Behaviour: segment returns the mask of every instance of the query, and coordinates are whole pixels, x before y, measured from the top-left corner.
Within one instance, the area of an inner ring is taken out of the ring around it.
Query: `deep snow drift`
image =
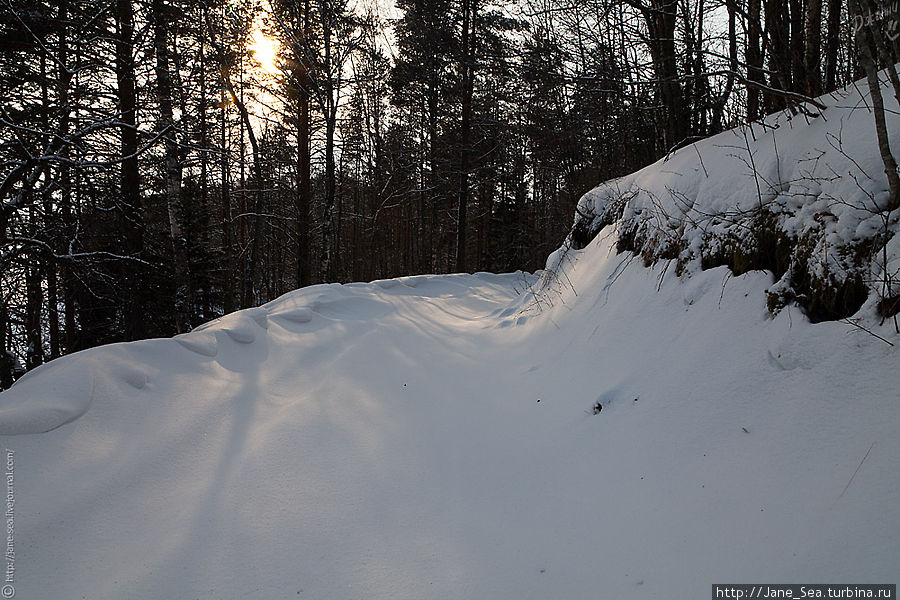
[[[840,321],[811,325],[794,305],[772,317],[765,308],[772,275],[758,270],[736,278],[723,266],[678,278],[665,260],[648,269],[629,253],[615,254],[616,224],[605,228],[583,249],[557,253],[551,260],[555,278],[522,274],[423,276],[361,284],[315,286],[289,294],[262,307],[231,314],[183,336],[101,347],[59,359],[29,374],[0,396],[0,431],[12,468],[16,597],[134,599],[707,598],[713,583],[893,583],[900,563],[900,380],[897,335],[889,324],[879,326],[870,300],[859,315],[881,339]]]

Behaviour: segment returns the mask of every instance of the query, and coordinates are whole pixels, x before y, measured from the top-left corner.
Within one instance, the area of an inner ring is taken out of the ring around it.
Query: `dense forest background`
[[[367,280],[424,272],[535,270],[566,236],[578,197],[601,181],[639,169],[685,143],[779,110],[805,111],[803,100],[837,89],[862,75],[850,9],[842,0],[400,0],[392,7],[367,6],[342,0],[13,0],[0,5],[0,341],[0,390],[21,373],[59,355],[100,344],[177,333],[235,309],[260,304],[295,288],[321,282]],[[279,69],[262,68],[250,48],[261,35],[277,41]],[[855,15],[885,7],[865,0],[854,0]]]

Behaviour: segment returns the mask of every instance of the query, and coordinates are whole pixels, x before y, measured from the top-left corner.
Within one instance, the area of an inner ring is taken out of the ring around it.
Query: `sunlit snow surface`
[[[763,307],[768,274],[732,278],[721,268],[681,280],[611,252],[612,232],[608,228],[585,251],[571,255],[567,284],[539,295],[520,294],[535,278],[519,274],[416,277],[365,284],[318,286],[289,294],[260,308],[229,315],[186,336],[103,347],[63,358],[35,372],[0,396],[0,422],[6,431],[74,420],[48,433],[2,437],[15,453],[15,573],[18,598],[510,598],[704,598],[714,582],[894,582],[900,557],[900,407],[896,348],[842,323],[809,325],[795,308],[769,319]],[[881,326],[879,333],[897,345],[900,337]]]

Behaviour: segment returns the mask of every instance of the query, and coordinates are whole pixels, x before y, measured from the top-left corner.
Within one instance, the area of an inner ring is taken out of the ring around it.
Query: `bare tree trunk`
[[[223,257],[223,292],[222,307],[225,314],[234,311],[236,306],[236,296],[234,287],[234,255],[233,242],[234,238],[231,190],[230,183],[231,179],[229,157],[230,144],[229,127],[227,115],[227,102],[231,95],[223,84],[220,92],[221,124],[220,153],[219,168],[220,174],[222,247]],[[224,48],[216,40],[217,30],[209,18],[209,14],[204,8],[203,17],[206,22],[207,38],[216,53],[216,60],[219,66],[219,75],[224,80],[223,68],[225,64],[226,57]],[[224,24],[224,13],[220,18]]]
[[[467,210],[469,195],[469,172],[472,105],[474,90],[475,62],[475,22],[477,14],[477,7],[476,0],[463,0],[462,47],[462,72],[463,90],[461,124],[461,155],[460,162],[456,260],[455,271],[462,272],[467,271],[466,256]]]
[[[164,132],[166,177],[166,196],[170,235],[172,239],[174,278],[176,288],[174,303],[175,324],[178,334],[191,330],[190,317],[192,298],[183,213],[181,201],[182,168],[179,154],[173,112],[168,40],[166,33],[166,7],[162,0],[154,0],[153,7],[156,87],[159,110],[159,129]]]
[[[198,105],[199,130],[200,162],[200,198],[199,217],[197,224],[200,229],[200,246],[207,250],[212,248],[210,237],[210,223],[211,213],[209,203],[209,166],[210,149],[208,113],[209,98],[207,87],[207,65],[205,47],[205,20],[201,18],[198,25],[199,32],[200,97]],[[202,283],[201,308],[204,319],[212,318],[212,304],[211,289],[208,264],[205,260],[193,273],[193,282],[198,283],[198,275],[202,272]]]
[[[790,55],[791,77],[792,82],[790,90],[801,93],[806,93],[807,87],[807,76],[805,66],[805,21],[804,0],[789,0],[790,10]]]
[[[264,186],[259,145],[251,122],[249,113],[241,96],[237,94],[228,69],[222,68],[221,73],[223,86],[238,110],[242,126],[246,129],[251,146],[253,171],[256,181],[256,188],[254,193],[252,209],[252,224],[249,259],[245,265],[243,277],[244,289],[241,300],[242,307],[246,308],[253,305],[257,300],[258,285],[257,276],[262,233],[264,218],[262,214]],[[209,41],[216,49],[223,60],[226,53],[215,35],[211,27]]]
[[[259,145],[249,117],[249,113],[244,102],[238,98],[228,77],[226,76],[227,85],[233,100],[238,108],[242,121],[246,128],[251,146],[254,173],[256,181],[256,187],[253,197],[252,214],[252,226],[250,244],[250,255],[245,267],[244,277],[245,293],[241,306],[245,308],[255,305],[259,300],[258,295],[259,287],[257,279],[260,249],[264,218],[262,214],[263,207],[264,181],[262,171]]]
[[[700,113],[696,130],[688,130],[695,134],[704,135],[709,135],[709,108],[712,103],[705,63],[704,44],[704,20],[705,8],[703,0],[699,0],[699,5],[697,11],[697,29],[695,37],[696,43],[694,61],[696,99],[693,110]]]
[[[717,100],[713,109],[712,124],[712,129],[711,133],[717,133],[721,131],[723,127],[723,121],[724,111],[733,90],[737,73],[739,68],[737,34],[736,24],[737,12],[736,0],[726,0],[726,8],[728,16],[729,69],[729,73],[726,80],[725,88]]]
[[[761,0],[748,0],[747,47],[746,51],[747,73],[747,80],[764,85],[763,64],[763,56],[761,44]],[[751,85],[747,89],[747,116],[749,121],[754,121],[763,116],[760,104],[760,89]]]
[[[885,36],[878,32],[870,30],[871,38],[874,43],[872,47],[873,57],[876,70],[882,65],[894,90],[895,97],[900,103],[900,77],[896,69],[896,53],[894,47],[894,43],[889,43]],[[867,13],[877,14],[879,6],[876,0],[865,0],[865,7]],[[895,42],[900,42],[900,36]]]
[[[335,235],[334,213],[335,197],[335,155],[336,107],[330,106],[325,118],[325,143],[324,202],[322,221],[323,232],[321,270],[321,276],[325,282],[332,278],[333,239]]]
[[[43,297],[41,263],[40,258],[36,252],[29,252],[28,261],[24,266],[26,287],[25,326],[25,339],[26,343],[25,366],[26,370],[31,370],[41,365],[44,361],[42,327],[42,313]],[[32,238],[36,237],[39,224],[35,208],[33,204],[28,210],[28,235]]]
[[[430,248],[426,241],[427,221],[425,217],[428,205],[428,162],[425,157],[426,153],[425,148],[421,148],[422,156],[419,166],[418,174],[419,186],[417,220],[417,247],[416,266],[422,272],[428,272]],[[418,124],[420,133],[423,140],[427,139],[425,123],[426,115],[422,114]]]
[[[764,0],[766,31],[768,35],[769,63],[770,76],[769,87],[785,90],[791,90],[791,66],[787,11],[788,3],[784,0]],[[783,95],[772,93],[765,93],[766,111],[773,112],[786,107],[786,101]]]
[[[13,357],[8,350],[9,317],[5,291],[0,286],[0,390],[9,388],[14,383],[14,377],[15,363]],[[1,235],[0,242],[4,241]],[[3,224],[3,230],[5,230],[5,224]]]
[[[54,256],[48,256],[40,263],[43,269],[37,269],[38,294],[43,294],[40,288],[42,275],[46,275],[47,305],[47,330],[50,347],[50,359],[54,358],[59,355],[59,324],[57,286],[57,265]],[[46,55],[42,54],[40,60],[40,79],[42,106],[50,108],[49,90],[51,81],[47,70]],[[53,227],[52,216],[54,211],[53,200],[50,190],[45,187],[42,196],[44,223],[44,227]],[[44,110],[41,115],[42,127],[43,131],[50,133],[51,127],[48,110]],[[45,178],[48,182],[53,180],[53,170],[49,164],[45,168]],[[40,316],[42,306],[38,305],[38,328],[42,327]],[[35,216],[32,214],[31,222],[36,228]],[[45,357],[41,352],[41,363]],[[66,170],[65,165],[59,170]],[[33,231],[32,235],[38,232]]]
[[[883,210],[892,211],[900,207],[900,176],[897,171],[897,164],[890,148],[884,105],[875,57],[877,53],[875,36],[880,35],[880,31],[874,31],[868,26],[859,27],[856,40],[859,50],[861,66],[865,71],[873,108],[877,138],[879,149],[888,181],[890,197],[888,206]],[[862,7],[859,0],[851,0],[850,7],[851,11],[858,15],[863,14]]]
[[[648,26],[650,50],[658,83],[660,97],[665,108],[665,141],[667,151],[687,137],[688,127],[688,117],[686,112],[683,92],[679,78],[677,52],[675,42],[677,19],[677,0],[652,0],[648,5],[632,0],[627,2],[640,10]]]
[[[116,60],[117,92],[120,110],[121,152],[120,191],[123,210],[126,252],[130,256],[139,257],[143,250],[143,222],[140,192],[136,119],[136,87],[133,51],[134,25],[134,14],[131,0],[116,0],[116,17],[118,30],[115,42]],[[144,289],[143,267],[136,263],[123,265],[126,271],[124,289],[129,290],[124,299],[124,334],[127,339],[139,339],[145,335],[143,298],[139,292]]]
[[[840,35],[841,13],[844,2],[841,0],[828,0],[828,10],[826,40],[825,59],[825,76],[824,91],[829,92],[834,91],[837,87],[837,79],[836,81],[838,49],[840,44]]]
[[[25,366],[27,371],[41,365],[44,361],[41,320],[43,297],[41,282],[42,279],[39,264],[35,257],[30,257],[29,263],[25,266],[26,272],[26,306],[25,317],[26,359]],[[32,224],[35,218],[32,213]]]
[[[809,96],[814,98],[819,96],[823,93],[822,74],[820,66],[821,52],[822,4],[822,0],[807,0],[805,47],[805,64],[806,88],[805,93]]]
[[[65,260],[60,268],[63,291],[64,323],[64,346],[66,352],[71,352],[74,345],[76,323],[75,319],[74,280],[71,265]],[[57,97],[60,106],[69,106],[69,90],[72,74],[68,67],[68,31],[66,26],[61,25],[58,39],[57,58]],[[60,170],[60,210],[63,232],[63,244],[67,237],[73,234],[72,211],[73,197],[70,170],[67,166]],[[70,110],[64,110],[59,127],[60,137],[64,139],[69,135]],[[58,0],[57,19],[62,25],[68,21],[68,0]],[[60,149],[61,156],[68,158],[70,150],[67,144]]]
[[[335,75],[333,62],[334,54],[332,31],[334,15],[332,0],[321,0],[320,10],[322,21],[322,48],[324,55],[324,76],[321,83],[324,100],[321,104],[322,111],[325,122],[325,146],[324,203],[322,217],[322,235],[321,276],[324,281],[329,281],[332,276],[332,248],[334,235],[335,171],[335,141],[337,110],[336,88],[334,79]]]
[[[714,103],[711,98],[705,66],[704,41],[704,24],[705,0],[697,0],[696,11],[692,8],[686,0],[681,0],[681,6],[680,11],[682,15],[684,41],[686,53],[690,60],[685,60],[685,77],[686,83],[683,90],[683,101],[688,122],[688,130],[699,135],[705,135],[709,133],[710,110]]]
[[[224,257],[223,311],[227,314],[235,310],[234,273],[233,232],[231,197],[230,190],[230,173],[228,155],[229,146],[228,141],[228,123],[223,91],[223,98],[221,116],[221,150],[220,161],[221,183],[222,221],[222,245]]]
[[[49,359],[51,360],[61,355],[60,346],[59,309],[59,298],[58,271],[56,262],[52,260],[47,262],[47,271],[46,275],[47,285],[48,311],[48,337],[50,354]]]
[[[297,138],[298,142],[297,169],[297,187],[296,204],[297,218],[296,225],[297,247],[297,287],[304,287],[311,284],[310,244],[310,208],[312,199],[310,173],[310,103],[311,83],[309,79],[309,67],[303,49],[309,42],[310,22],[310,1],[306,0],[303,3],[303,15],[298,14],[297,27],[301,34],[301,41],[295,52],[295,57],[298,67],[297,81],[298,93]]]
[[[430,205],[428,220],[427,246],[425,262],[425,272],[431,272],[435,271],[435,244],[437,225],[437,195],[434,191],[437,187],[438,180],[437,173],[438,169],[436,147],[437,143],[438,99],[439,94],[436,74],[433,66],[430,75],[428,98],[428,173],[427,183],[428,193],[426,205]],[[424,213],[422,219],[426,218]]]

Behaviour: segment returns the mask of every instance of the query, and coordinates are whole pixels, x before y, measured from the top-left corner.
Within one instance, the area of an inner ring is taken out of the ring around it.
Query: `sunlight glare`
[[[276,41],[268,37],[259,29],[255,29],[253,33],[252,42],[250,48],[256,61],[260,63],[261,68],[266,72],[270,74],[275,74],[280,71],[277,64],[277,49],[278,45]]]

